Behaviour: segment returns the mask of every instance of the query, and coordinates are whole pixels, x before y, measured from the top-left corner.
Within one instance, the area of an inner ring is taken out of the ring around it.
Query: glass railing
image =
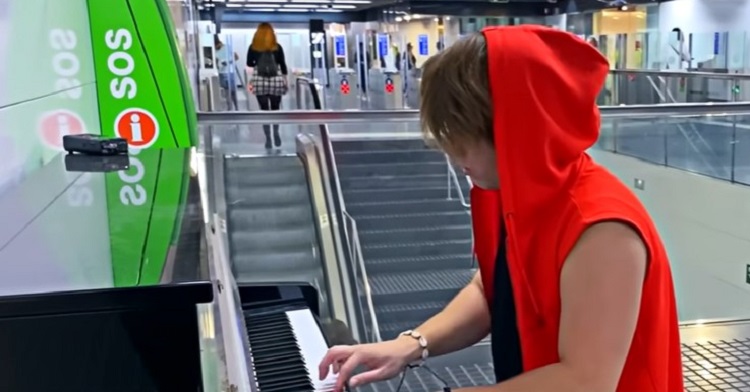
[[[746,125],[750,112],[750,104],[688,104],[618,107],[602,107],[602,129],[600,139],[590,151],[591,155],[634,189],[654,217],[672,258],[680,308],[680,319],[686,322],[702,319],[750,318],[750,276],[747,257],[750,252],[750,231],[749,188],[735,185],[750,185],[750,125]],[[299,127],[327,125],[331,140],[421,138],[417,111],[290,111],[274,113],[239,113],[228,118],[208,113],[200,115],[201,120],[216,123],[241,122],[248,126],[265,122],[281,123],[281,127],[288,132],[299,132]],[[366,273],[359,246],[352,234],[356,223],[345,216],[343,220],[352,264],[360,298],[355,300],[364,311],[368,325],[377,324],[367,309],[373,299],[368,295]],[[461,184],[455,185],[448,174],[446,181],[451,181],[451,187],[460,188]],[[459,197],[454,193],[457,204]]]
[[[692,71],[668,70],[618,69],[611,71],[599,96],[598,101],[600,105],[639,105],[673,103],[739,102],[744,100],[743,91],[750,87],[750,75],[734,73],[723,73]]]
[[[731,112],[705,115],[698,113],[689,115],[673,116],[647,115],[636,118],[603,118],[600,137],[595,148],[641,159],[645,161],[750,186],[750,127],[748,114]]]

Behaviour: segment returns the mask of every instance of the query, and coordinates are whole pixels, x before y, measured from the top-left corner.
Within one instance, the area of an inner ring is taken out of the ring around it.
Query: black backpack
[[[275,58],[275,53],[272,51],[268,51],[259,53],[255,71],[258,76],[265,77],[273,77],[278,76],[278,65]]]

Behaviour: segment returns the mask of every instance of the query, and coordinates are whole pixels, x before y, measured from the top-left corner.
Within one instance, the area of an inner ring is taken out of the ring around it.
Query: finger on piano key
[[[317,368],[328,350],[328,346],[319,327],[312,314],[309,310],[301,310],[286,312],[291,324],[305,362],[308,375],[314,375],[317,377],[311,377],[315,391],[332,391],[339,376],[331,372],[321,381],[317,375]]]

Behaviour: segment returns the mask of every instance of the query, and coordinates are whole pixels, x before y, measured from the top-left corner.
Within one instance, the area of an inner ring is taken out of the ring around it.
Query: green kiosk
[[[167,0],[10,0],[0,2],[0,77],[0,148],[8,163],[0,173],[0,204],[4,194],[21,191],[29,181],[61,166],[62,135],[88,133],[122,137],[128,140],[131,152],[129,170],[102,175],[62,172],[55,175],[73,182],[73,188],[86,188],[69,197],[77,215],[89,226],[80,230],[98,238],[108,232],[110,248],[105,256],[111,258],[111,278],[116,287],[159,283],[169,251],[178,234],[190,179],[189,167],[190,149],[196,142],[196,117],[191,89]],[[39,206],[28,196],[20,207],[31,217]],[[60,234],[46,230],[45,234],[37,234],[39,242],[49,243]],[[92,221],[102,215],[101,207],[106,209],[107,228]],[[20,185],[2,185],[4,177]],[[62,254],[65,250],[55,249],[50,254]],[[27,223],[18,221],[20,230]],[[136,249],[142,256],[133,257]]]

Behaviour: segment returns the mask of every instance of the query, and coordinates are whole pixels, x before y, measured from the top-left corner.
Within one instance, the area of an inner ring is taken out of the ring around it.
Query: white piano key
[[[286,312],[289,319],[306,365],[307,370],[316,392],[325,392],[332,391],[338,377],[331,372],[328,375],[324,380],[319,380],[318,366],[326,353],[328,348],[321,330],[309,309],[305,309]]]

